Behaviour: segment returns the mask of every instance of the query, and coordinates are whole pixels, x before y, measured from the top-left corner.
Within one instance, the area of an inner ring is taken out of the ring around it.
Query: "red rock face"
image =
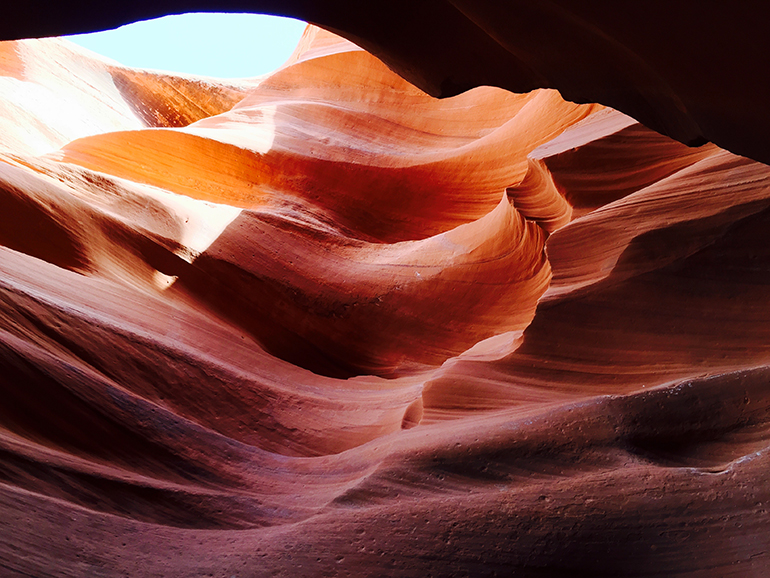
[[[576,105],[547,90],[520,95],[484,86],[441,101],[427,95],[348,42],[310,26],[292,59],[273,75],[239,84],[129,70],[101,60],[56,39],[0,44],[0,392],[0,569],[9,576],[701,576],[763,576],[769,567],[770,305],[770,167],[709,145],[689,149],[602,105]]]

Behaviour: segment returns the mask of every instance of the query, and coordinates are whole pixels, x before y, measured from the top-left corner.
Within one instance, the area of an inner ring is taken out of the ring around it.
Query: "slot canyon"
[[[0,577],[450,577],[513,576],[518,578],[613,577],[761,578],[770,574],[770,168],[770,34],[770,8],[761,3],[648,2],[625,5],[601,0],[428,0],[420,2],[274,0],[97,2],[32,0],[2,9],[0,59]],[[276,71],[259,77],[229,80],[128,68],[58,37],[175,13],[207,10],[272,13],[310,22],[291,58]]]

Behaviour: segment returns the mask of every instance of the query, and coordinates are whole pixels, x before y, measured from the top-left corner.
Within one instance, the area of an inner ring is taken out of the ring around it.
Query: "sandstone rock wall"
[[[690,149],[603,105],[567,103],[552,89],[519,94],[484,86],[444,100],[431,98],[352,43],[310,26],[295,56],[271,76],[237,84],[124,69],[56,40],[22,41],[2,45],[0,165],[0,575],[13,576],[762,576],[769,566],[770,296],[770,167],[709,145]]]

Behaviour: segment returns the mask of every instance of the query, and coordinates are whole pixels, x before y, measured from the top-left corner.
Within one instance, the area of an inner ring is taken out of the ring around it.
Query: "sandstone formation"
[[[770,291],[770,167],[707,143],[693,149],[603,105],[570,103],[550,89],[518,94],[484,85],[440,101],[422,92],[358,46],[311,25],[291,59],[273,75],[238,83],[126,69],[54,38],[0,44],[0,568],[7,576],[763,576],[770,566]],[[686,126],[668,131],[690,142]]]
[[[365,3],[348,0],[136,0],[109,4],[92,0],[29,0],[6,5],[0,25],[0,40],[61,35],[107,29],[138,20],[188,12],[257,12],[295,17],[337,32],[381,58],[392,69],[433,96],[450,96],[480,85],[498,86],[520,94],[539,88],[557,88],[568,101],[590,103],[597,102],[619,109],[653,129],[688,144],[711,141],[735,153],[770,164],[770,118],[765,112],[770,93],[765,71],[770,70],[770,36],[766,32],[770,6],[758,0],[695,3],[690,0],[651,0],[620,5],[610,0],[534,0],[510,2],[495,0],[371,0]]]

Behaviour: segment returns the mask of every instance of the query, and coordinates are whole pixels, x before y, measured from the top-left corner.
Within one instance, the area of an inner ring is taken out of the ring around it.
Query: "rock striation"
[[[0,44],[0,569],[7,576],[672,576],[761,576],[770,568],[770,266],[770,167],[709,144],[691,148],[647,128],[614,108],[566,101],[553,89],[517,94],[485,85],[438,101],[348,40],[310,25],[292,58],[276,72],[261,78],[232,82],[127,69],[53,38]]]

